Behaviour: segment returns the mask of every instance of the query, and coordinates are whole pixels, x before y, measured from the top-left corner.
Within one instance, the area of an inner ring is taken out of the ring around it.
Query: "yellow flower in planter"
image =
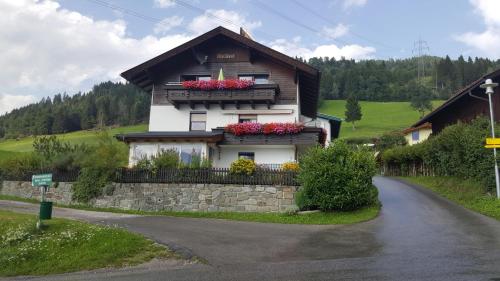
[[[286,162],[281,165],[281,169],[284,171],[290,171],[297,172],[299,170],[299,166],[298,163],[294,162]]]

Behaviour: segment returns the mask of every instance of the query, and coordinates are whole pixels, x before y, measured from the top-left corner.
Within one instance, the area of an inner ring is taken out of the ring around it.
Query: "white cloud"
[[[176,16],[171,16],[173,17],[168,17],[164,19],[155,25],[154,29],[154,33],[157,34],[164,34],[168,31],[177,26],[181,25],[184,19],[182,17]]]
[[[349,27],[341,23],[339,23],[339,24],[332,28],[330,27],[323,27],[323,33],[327,35],[329,38],[334,39],[341,37],[345,35],[349,32]]]
[[[166,8],[171,7],[175,5],[175,0],[154,0],[154,3],[156,7],[162,8]]]
[[[482,18],[486,28],[483,32],[468,32],[454,37],[454,39],[467,45],[472,48],[480,51],[484,55],[493,58],[500,58],[500,12],[500,1],[496,0],[470,0],[471,5],[473,5],[475,13],[479,14]]]
[[[356,7],[362,7],[366,5],[367,1],[368,0],[344,0],[342,5],[344,9],[348,9]]]
[[[188,26],[189,30],[196,34],[200,34],[212,29],[222,24],[227,28],[232,30],[238,33],[240,26],[251,32],[254,29],[262,25],[261,21],[248,21],[245,16],[233,11],[221,9],[219,10],[215,10],[209,9],[202,15],[195,17]]]
[[[0,94],[0,115],[2,115],[16,108],[27,105],[36,101],[37,99],[32,95],[14,95]]]
[[[3,67],[0,76],[0,84],[4,93],[31,94],[45,96],[65,91],[71,93],[81,90],[88,90],[94,83],[110,79],[118,80],[121,72],[185,42],[193,37],[192,35],[178,34],[161,37],[149,36],[137,39],[126,36],[126,24],[122,20],[110,21],[98,21],[78,13],[60,8],[58,3],[51,1],[43,1],[15,0],[17,1],[0,0],[0,59],[0,63]]]
[[[334,57],[337,59],[344,57],[347,59],[354,59],[356,60],[373,58],[372,57],[376,50],[375,48],[368,46],[362,46],[354,44],[340,47],[334,44],[317,46],[313,48],[309,48],[302,46],[300,37],[297,37],[290,41],[281,38],[270,43],[270,47],[278,51],[286,54],[292,57],[302,57],[306,59],[313,57]]]

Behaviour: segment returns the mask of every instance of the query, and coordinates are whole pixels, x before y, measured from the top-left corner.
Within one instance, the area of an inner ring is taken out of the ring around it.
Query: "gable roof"
[[[153,81],[149,72],[151,68],[193,48],[217,36],[221,35],[231,39],[265,56],[281,62],[296,70],[298,75],[301,95],[301,102],[304,106],[302,114],[311,117],[315,117],[319,92],[320,71],[312,66],[308,64],[288,56],[248,38],[223,27],[220,26],[164,53],[121,73],[121,76],[131,83],[141,88],[146,91],[150,91],[153,85]]]
[[[413,123],[412,127],[417,127],[428,122],[432,123],[432,118],[437,114],[444,111],[452,104],[467,95],[471,92],[477,88],[487,79],[492,79],[496,80],[500,75],[500,68],[494,71],[484,75],[480,78],[466,86],[458,91],[441,105],[414,124]]]

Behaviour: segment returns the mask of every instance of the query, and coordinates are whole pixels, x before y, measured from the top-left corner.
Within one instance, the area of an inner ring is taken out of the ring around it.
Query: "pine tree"
[[[355,130],[355,122],[361,120],[362,116],[361,107],[357,99],[352,95],[350,95],[347,100],[346,102],[346,106],[345,117],[346,117],[345,121],[347,122],[351,122],[353,130]]]

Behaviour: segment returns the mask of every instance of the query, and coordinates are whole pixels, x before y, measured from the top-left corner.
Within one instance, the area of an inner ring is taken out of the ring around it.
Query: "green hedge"
[[[373,152],[365,148],[356,148],[346,144],[344,141],[336,141],[327,148],[317,147],[311,148],[299,161],[300,166],[298,180],[302,187],[297,194],[296,202],[300,209],[319,209],[325,211],[337,210],[342,211],[348,211],[353,210],[376,203],[378,193],[376,188],[372,184],[372,178],[376,172],[376,165]]]
[[[473,179],[483,184],[489,189],[495,186],[494,180],[493,155],[492,150],[484,148],[485,139],[489,136],[490,128],[488,119],[482,117],[476,119],[469,123],[460,123],[449,126],[436,136],[431,136],[427,141],[413,146],[397,147],[384,151],[381,156],[382,162],[386,167],[398,167],[402,171],[414,164],[419,165],[424,165],[431,168],[436,175],[449,176],[454,176],[466,179]]]

